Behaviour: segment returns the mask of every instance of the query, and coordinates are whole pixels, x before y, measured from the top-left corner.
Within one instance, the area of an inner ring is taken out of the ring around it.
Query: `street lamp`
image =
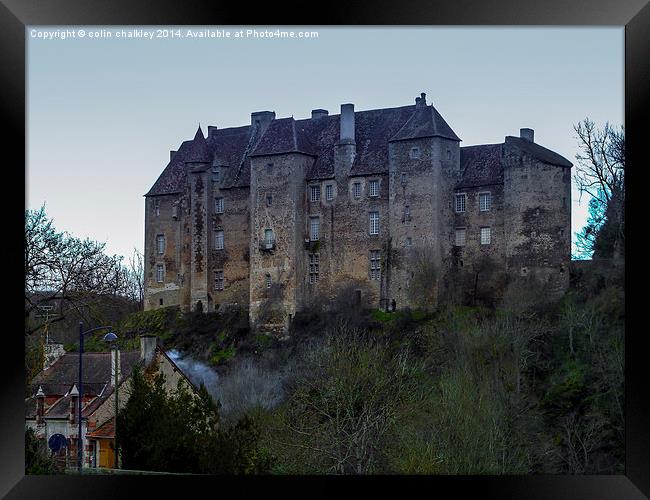
[[[118,336],[114,333],[109,331],[102,339],[110,344],[115,351],[114,362],[114,382],[115,404],[114,436],[114,469],[118,469],[118,451],[116,435],[117,433],[118,401],[118,368],[119,350],[117,342]]]
[[[77,446],[78,464],[78,469],[80,474],[82,473],[83,457],[82,417],[83,385],[82,386],[83,362],[83,358],[84,336],[92,332],[103,329],[112,329],[112,326],[102,326],[91,329],[84,332],[83,329],[83,321],[79,321],[79,365],[78,388],[79,393],[78,408],[78,442]]]

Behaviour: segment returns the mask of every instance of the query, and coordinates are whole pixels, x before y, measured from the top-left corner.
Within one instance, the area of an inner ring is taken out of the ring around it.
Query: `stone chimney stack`
[[[117,357],[117,375],[118,385],[121,380],[121,357],[119,353],[119,349],[111,349],[111,377],[110,384],[113,385],[115,384],[116,359]]]
[[[339,144],[355,144],[355,125],[354,104],[341,104],[340,127],[340,140]]]
[[[275,112],[271,111],[260,111],[251,113],[251,126],[254,128],[259,128],[260,135],[264,133],[270,124],[275,118]]]
[[[71,424],[75,424],[77,416],[79,407],[78,400],[79,402],[79,392],[75,384],[72,388],[70,392],[71,397],[69,409],[69,420]]]
[[[177,151],[171,150],[170,151],[170,161],[172,161],[174,156],[175,155]]]
[[[323,109],[313,109],[311,113],[311,118],[313,119],[317,119],[328,116],[328,111]]]
[[[149,364],[153,359],[155,353],[155,349],[157,344],[157,340],[156,336],[148,334],[140,335],[140,360],[144,362],[145,366]]]
[[[213,137],[215,134],[218,128],[217,126],[208,126],[208,137]]]
[[[534,130],[529,128],[521,128],[520,131],[520,138],[526,140],[530,142],[534,142]]]
[[[416,97],[415,100],[416,104],[416,108],[419,108],[426,107],[426,95],[423,91],[423,93],[421,93],[420,97]]]
[[[36,421],[37,425],[42,423],[44,419],[44,405],[45,395],[41,386],[40,385],[38,391],[36,395],[37,402],[37,406]]]

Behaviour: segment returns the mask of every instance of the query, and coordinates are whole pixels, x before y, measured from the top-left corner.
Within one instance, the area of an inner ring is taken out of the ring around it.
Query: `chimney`
[[[529,128],[521,128],[520,131],[520,138],[526,140],[530,142],[534,142],[534,130]]]
[[[416,108],[426,107],[426,95],[424,92],[420,94],[420,97],[416,97],[415,100],[416,104]]]
[[[119,354],[119,349],[111,349],[111,375],[110,384],[113,385],[115,384],[116,359],[117,356],[117,375],[118,385],[121,380],[121,357]]]
[[[266,130],[271,122],[275,119],[275,112],[271,111],[260,111],[251,113],[251,126],[255,128],[257,126],[260,130],[260,134],[263,134]]]
[[[313,109],[311,113],[311,118],[313,119],[317,119],[328,116],[328,111],[323,109]]]
[[[340,139],[339,144],[355,144],[355,125],[354,104],[341,104],[340,125]]]
[[[157,342],[156,336],[148,334],[140,335],[140,360],[144,362],[146,367],[153,359]]]
[[[38,391],[36,395],[37,403],[36,424],[42,424],[44,417],[44,403],[45,395],[40,385]]]
[[[69,419],[70,423],[74,424],[75,423],[79,408],[78,402],[79,398],[79,392],[75,384],[72,388],[70,392],[71,399],[69,409]]]
[[[171,150],[170,151],[170,161],[172,161],[174,156],[175,155],[177,151]]]
[[[208,126],[208,137],[213,137],[217,130],[217,127],[215,126]]]

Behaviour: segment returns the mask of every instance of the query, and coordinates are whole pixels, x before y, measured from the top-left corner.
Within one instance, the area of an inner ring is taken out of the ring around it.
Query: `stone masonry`
[[[353,104],[342,104],[339,116],[317,108],[309,119],[276,118],[274,111],[253,112],[249,126],[221,129],[210,125],[206,138],[199,126],[194,139],[182,143],[145,198],[146,309],[178,305],[184,310],[216,311],[231,307],[247,307],[251,324],[284,332],[297,312],[316,303],[327,306],[345,291],[349,303],[386,309],[413,307],[430,308],[443,301],[496,301],[510,282],[535,280],[551,294],[561,294],[568,286],[570,251],[571,162],[534,142],[534,131],[522,127],[519,137],[507,136],[503,143],[460,147],[460,139],[422,93],[411,106],[355,112]]]

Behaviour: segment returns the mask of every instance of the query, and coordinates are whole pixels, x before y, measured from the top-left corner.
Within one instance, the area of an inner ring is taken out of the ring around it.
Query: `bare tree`
[[[40,209],[25,211],[25,316],[27,321],[37,310],[38,306],[45,304],[52,304],[56,306],[56,317],[49,322],[53,323],[64,320],[70,310],[76,311],[80,316],[88,321],[87,315],[97,297],[103,296],[122,297],[127,296],[128,284],[128,273],[123,265],[121,256],[104,254],[105,244],[88,239],[81,239],[64,232],[57,232],[43,205]],[[30,334],[40,329],[44,325],[26,321],[25,333]]]
[[[624,211],[625,197],[624,193],[625,153],[625,136],[623,127],[618,129],[607,123],[599,130],[588,117],[574,126],[579,146],[579,153],[575,156],[578,161],[574,177],[581,194],[586,193],[591,196],[590,209],[592,221],[583,231],[580,238],[586,246],[585,250],[597,250],[597,232],[601,234],[601,239],[607,232],[610,239],[613,239],[611,256],[616,257],[622,255],[624,247]]]
[[[429,308],[435,305],[437,298],[437,281],[439,276],[439,272],[435,250],[431,244],[426,244],[412,247],[408,252],[406,257],[407,269],[411,271],[412,275],[408,288],[409,298],[412,303],[421,308]]]

